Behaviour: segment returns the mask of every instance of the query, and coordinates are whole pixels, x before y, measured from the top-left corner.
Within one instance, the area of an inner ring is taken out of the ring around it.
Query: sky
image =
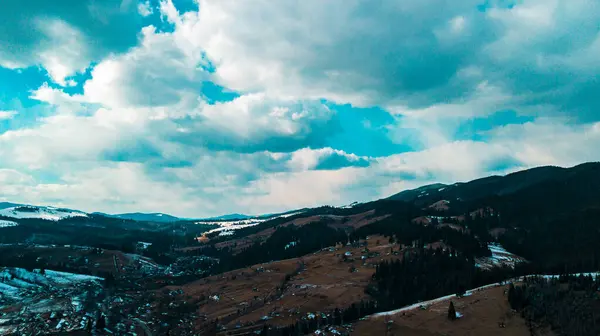
[[[437,182],[452,183],[544,165],[570,166],[600,159],[600,3],[596,0],[329,0],[245,0],[58,0],[2,0],[0,8],[0,201],[68,207],[85,211],[122,212],[163,212],[185,217],[201,217],[233,213],[261,214],[322,205],[340,205],[386,197],[403,190]]]

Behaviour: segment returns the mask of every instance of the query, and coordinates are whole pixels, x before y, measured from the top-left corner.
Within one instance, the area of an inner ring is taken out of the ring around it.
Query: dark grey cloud
[[[314,169],[317,170],[337,170],[342,168],[351,167],[367,167],[370,165],[370,161],[367,159],[358,157],[354,158],[347,155],[343,155],[336,152],[334,152],[321,158],[317,164]]]

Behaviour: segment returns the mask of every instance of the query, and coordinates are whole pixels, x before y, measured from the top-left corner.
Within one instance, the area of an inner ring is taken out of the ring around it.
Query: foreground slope
[[[441,335],[456,336],[502,335],[521,336],[530,336],[531,334],[525,320],[511,309],[507,299],[506,293],[508,286],[498,286],[476,291],[471,295],[459,298],[441,300],[433,304],[408,310],[400,313],[387,315],[370,317],[354,324],[351,335],[384,335],[437,336]],[[448,321],[448,307],[451,300],[462,317],[456,321]]]

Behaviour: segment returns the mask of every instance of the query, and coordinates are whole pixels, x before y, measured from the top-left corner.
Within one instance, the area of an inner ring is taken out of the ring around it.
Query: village
[[[44,265],[44,267],[0,267],[0,335],[20,334],[25,335],[62,333],[66,332],[99,330],[101,334],[138,335],[142,332],[160,328],[164,322],[169,311],[176,311],[180,305],[185,305],[184,300],[172,300],[182,291],[170,291],[164,287],[178,277],[203,274],[197,266],[199,262],[212,262],[211,258],[197,257],[185,257],[166,267],[155,263],[152,259],[136,254],[71,245],[47,245],[19,244],[12,245],[4,244],[0,249],[4,257],[10,256],[18,263],[25,265]],[[150,244],[139,242],[137,252],[142,252]],[[71,272],[50,269],[69,269]]]

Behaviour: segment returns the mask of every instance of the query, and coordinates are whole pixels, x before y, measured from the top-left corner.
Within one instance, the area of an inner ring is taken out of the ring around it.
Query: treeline
[[[197,253],[221,259],[215,266],[211,273],[215,274],[266,262],[274,261],[298,257],[314,252],[326,247],[336,245],[335,243],[346,242],[348,238],[346,233],[342,230],[335,229],[328,226],[327,221],[325,220],[298,227],[293,225],[283,227],[278,227],[272,235],[264,242],[257,242],[245,249],[240,253],[233,255],[231,249],[226,249],[218,250],[213,248],[203,249]]]
[[[473,259],[459,251],[450,249],[445,251],[441,249],[425,249],[421,248],[405,254],[404,258],[390,262],[385,261],[377,265],[372,284],[367,289],[367,293],[377,300],[379,307],[383,310],[391,310],[415,303],[453,294],[462,294],[468,289],[477,287],[504,280],[514,275],[514,271],[509,268],[498,268],[488,271],[484,271],[476,267]]]
[[[506,233],[499,236],[499,241],[506,249],[531,261],[540,272],[553,273],[570,273],[600,269],[600,210],[598,206],[600,202],[600,164],[591,163],[580,165],[564,171],[554,177],[539,183],[535,183],[511,193],[507,193],[470,202],[470,208],[492,207],[498,215],[489,228],[499,227],[506,229]]]
[[[0,243],[9,244],[19,243],[49,245],[78,245],[113,250],[119,250],[126,253],[134,253],[139,252],[153,259],[159,263],[167,264],[173,261],[175,257],[172,253],[175,247],[189,246],[195,242],[194,238],[202,232],[215,228],[215,225],[194,224],[186,222],[168,223],[160,223],[138,222],[95,215],[87,217],[75,217],[62,220],[58,222],[35,218],[18,220],[19,226],[3,228],[0,237]],[[135,249],[138,241],[153,243],[148,249],[142,252]]]
[[[600,269],[600,224],[598,220],[600,216],[600,210],[587,210],[582,212],[557,216],[553,218],[546,218],[542,216],[525,219],[519,222],[517,228],[510,229],[499,239],[503,246],[508,250],[527,259],[537,266],[539,272],[554,273],[570,273],[590,271]]]
[[[412,223],[412,218],[402,215],[394,215],[387,218],[369,225],[360,228],[350,234],[350,239],[353,241],[366,238],[368,236],[378,234],[390,237],[390,242],[396,242],[400,244],[411,245],[414,241],[420,246],[429,243],[441,241],[450,246],[460,251],[469,258],[489,256],[492,255],[487,246],[487,240],[482,240],[477,237],[470,231],[464,232],[458,231],[448,227],[440,227],[436,225],[424,225]],[[476,227],[476,222],[471,225]]]
[[[229,236],[219,237],[217,233],[209,235],[213,242],[220,242],[235,239],[257,233],[264,230],[292,221],[296,219],[322,215],[349,216],[374,210],[373,217],[389,214],[402,215],[403,220],[408,220],[414,217],[421,211],[409,203],[399,201],[385,200],[379,200],[360,204],[350,208],[340,208],[328,206],[324,206],[308,209],[303,209],[301,213],[287,217],[282,217],[269,220],[254,226],[244,228],[235,230],[233,235]]]
[[[79,265],[72,265],[66,260],[51,261],[45,258],[40,257],[40,253],[32,252],[34,251],[19,250],[20,254],[15,251],[6,251],[7,248],[3,248],[3,250],[0,254],[0,267],[22,268],[31,271],[35,269],[49,269],[53,270],[79,274],[96,275],[89,267],[83,267]]]
[[[581,336],[600,335],[600,298],[599,294],[600,280],[595,280],[590,276],[566,276],[550,280],[538,277],[527,278],[522,285],[515,286],[511,284],[508,293],[508,299],[512,308],[520,312],[532,332],[538,328],[550,328],[558,334],[568,336]]]
[[[334,311],[324,312],[301,318],[295,323],[286,327],[278,328],[264,325],[260,335],[273,336],[286,336],[307,335],[327,326],[338,326],[355,321],[365,316],[378,312],[377,303],[374,301],[362,301],[358,303],[354,303],[349,307],[345,309],[336,308]]]

